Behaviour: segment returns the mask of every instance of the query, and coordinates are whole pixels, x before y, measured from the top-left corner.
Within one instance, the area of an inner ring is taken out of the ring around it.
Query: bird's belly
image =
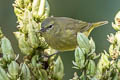
[[[54,38],[50,39],[47,41],[48,45],[55,49],[59,51],[71,51],[75,49],[77,45],[76,35],[65,35],[61,36],[54,36]]]

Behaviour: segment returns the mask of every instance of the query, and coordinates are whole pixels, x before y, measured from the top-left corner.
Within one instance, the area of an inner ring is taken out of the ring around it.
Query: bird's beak
[[[38,31],[37,32],[41,34],[42,37],[43,32],[47,31],[45,30],[47,29],[43,28]]]
[[[46,31],[45,27],[44,29],[43,27],[40,31],[41,33]]]
[[[41,34],[47,30],[43,28],[38,31],[37,32]]]

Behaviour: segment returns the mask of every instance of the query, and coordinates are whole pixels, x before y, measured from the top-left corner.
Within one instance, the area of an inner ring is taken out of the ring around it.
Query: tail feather
[[[92,23],[88,30],[84,32],[83,32],[86,36],[90,36],[89,35],[94,28],[107,24],[108,24],[108,21],[99,21],[101,22]]]
[[[107,24],[108,24],[108,21],[99,21],[101,22],[97,22],[93,23],[92,27],[96,28],[97,27]]]

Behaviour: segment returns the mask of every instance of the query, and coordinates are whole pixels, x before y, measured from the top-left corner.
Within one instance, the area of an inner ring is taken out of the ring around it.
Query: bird
[[[75,49],[78,44],[77,43],[77,33],[79,32],[84,34],[88,37],[90,33],[94,28],[104,25],[108,23],[108,21],[101,21],[93,23],[91,23],[84,21],[80,20],[67,17],[50,17],[46,18],[46,19],[42,21],[41,26],[40,32],[43,38],[44,36],[45,40],[50,47],[58,51],[58,52],[71,51]]]

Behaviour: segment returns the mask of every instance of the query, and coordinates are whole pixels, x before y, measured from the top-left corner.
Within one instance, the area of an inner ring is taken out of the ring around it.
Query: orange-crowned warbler
[[[66,51],[70,51],[75,49],[77,45],[77,33],[79,32],[83,33],[87,36],[89,36],[90,32],[95,28],[103,25],[108,23],[108,21],[102,21],[93,23],[89,23],[84,21],[74,19],[65,17],[51,17],[47,18],[43,21],[41,25],[41,30],[39,31],[43,34],[42,35],[45,39],[49,46],[54,49],[61,52]]]

